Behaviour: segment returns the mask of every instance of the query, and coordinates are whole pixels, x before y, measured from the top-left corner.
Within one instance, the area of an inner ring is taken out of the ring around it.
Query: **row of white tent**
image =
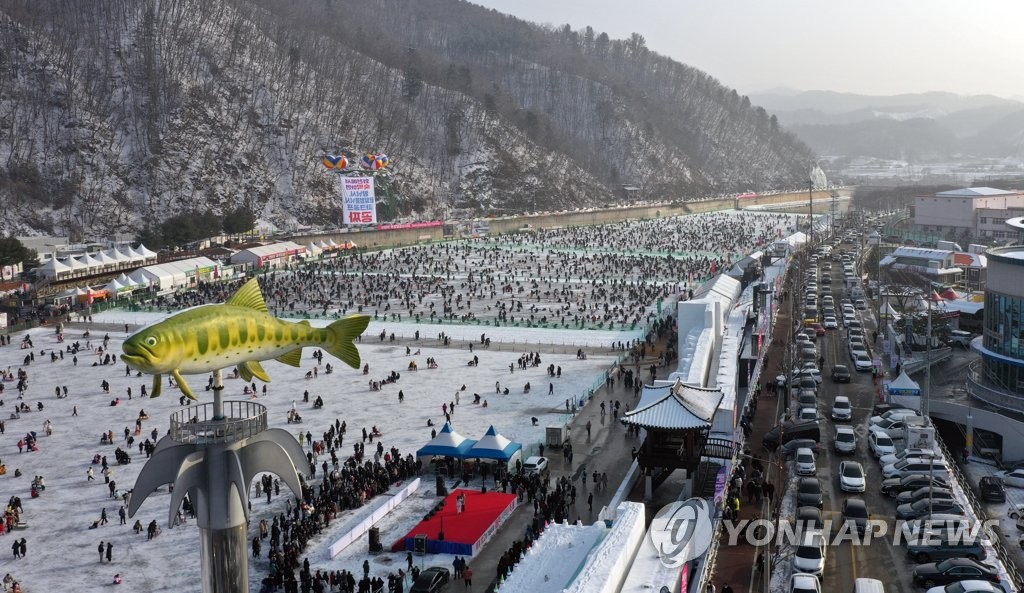
[[[52,258],[37,268],[39,277],[54,280],[58,280],[107,272],[148,263],[155,263],[158,255],[141,244],[137,250],[130,246],[92,253],[88,253],[75,257],[68,257],[63,261],[57,258]]]
[[[310,241],[305,246],[307,253],[311,255],[317,255],[325,251],[342,250],[352,249],[356,246],[354,242],[348,241],[339,244],[332,239],[328,239],[327,241]]]
[[[196,278],[221,274],[221,265],[206,257],[197,257],[138,268],[129,274],[124,273],[108,282],[102,289],[86,288],[73,288],[60,293],[59,297],[78,297],[84,299],[101,295],[105,293],[111,297],[126,296],[139,289],[154,289],[160,294],[171,292],[180,288],[184,288],[194,285]]]

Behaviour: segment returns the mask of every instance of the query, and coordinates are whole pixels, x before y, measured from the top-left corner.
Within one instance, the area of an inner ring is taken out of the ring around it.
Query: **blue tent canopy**
[[[428,443],[423,447],[417,451],[417,456],[448,456],[460,458],[464,458],[468,456],[468,452],[476,443],[476,441],[468,439],[457,433],[451,427],[447,422],[440,432]]]
[[[522,445],[511,441],[505,437],[497,433],[496,429],[492,425],[485,434],[469,451],[465,456],[469,458],[494,459],[505,461],[509,461],[516,453],[522,449]]]

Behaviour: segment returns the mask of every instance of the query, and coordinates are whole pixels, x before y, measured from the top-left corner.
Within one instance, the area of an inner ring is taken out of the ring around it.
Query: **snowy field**
[[[24,399],[32,411],[10,420],[17,396],[14,382],[5,382],[1,412],[7,431],[0,439],[0,456],[9,471],[0,478],[0,497],[20,496],[28,527],[0,537],[5,551],[15,539],[27,539],[27,558],[15,560],[9,555],[0,572],[9,572],[23,584],[25,593],[67,590],[67,583],[76,583],[75,591],[104,591],[118,572],[130,591],[199,591],[199,538],[193,521],[170,530],[166,526],[168,492],[152,494],[136,516],[144,526],[156,518],[163,532],[152,542],[132,531],[133,518],[119,526],[118,503],[111,498],[96,465],[96,482],[85,481],[93,454],[107,455],[119,491],[132,488],[146,457],[133,447],[131,465],[114,465],[114,448],[124,446],[123,433],[144,409],[151,419],[143,423],[143,439],[154,429],[166,434],[169,414],[180,407],[176,390],[154,400],[137,397],[149,377],[126,377],[123,363],[95,367],[96,354],[80,354],[77,368],[69,355],[50,363],[49,351],[83,339],[81,326],[66,329],[66,342],[58,344],[52,329],[32,330],[35,360],[26,368],[30,381]],[[272,362],[264,363],[273,380],[259,402],[269,407],[270,425],[298,432],[297,426],[286,423],[286,414],[295,400],[304,421],[299,428],[319,436],[337,418],[348,422],[347,448],[363,427],[379,426],[385,448],[398,447],[403,454],[412,453],[430,439],[429,417],[439,429],[444,422],[441,405],[455,400],[456,390],[466,385],[452,419],[454,428],[468,438],[480,438],[490,424],[531,452],[542,439],[544,426],[566,420],[565,399],[583,396],[615,362],[615,358],[593,354],[577,361],[574,347],[569,355],[542,352],[542,367],[509,373],[508,365],[519,357],[519,351],[475,349],[480,367],[465,366],[471,356],[465,344],[454,343],[450,348],[423,348],[420,356],[405,356],[408,340],[380,343],[372,326],[359,348],[370,369],[370,378],[381,378],[394,369],[402,374],[399,382],[370,393],[366,376],[326,357],[336,371],[306,380],[305,373],[315,365],[311,349],[304,350],[301,370]],[[305,550],[313,569],[349,569],[359,574],[368,547],[365,534],[334,560],[327,560],[327,548],[351,522],[376,507],[376,499],[360,509],[343,513]],[[385,547],[412,528],[435,502],[433,484],[428,483],[378,524]],[[13,345],[0,348],[0,367],[16,371],[29,350],[18,349],[21,334],[13,336]],[[404,564],[404,555],[382,554],[371,559],[371,574],[383,577]],[[265,499],[253,500],[252,525],[284,510],[284,492],[267,506]],[[15,443],[30,430],[39,433],[39,451],[19,453]],[[267,570],[266,545],[261,558],[251,563],[250,575],[254,591]],[[96,548],[100,541],[113,541],[113,563],[99,563]],[[30,484],[35,475],[44,475],[48,489],[38,498],[30,499]],[[242,380],[227,379],[227,399],[245,399]],[[95,315],[95,323],[120,322],[124,312],[116,311]],[[326,407],[319,411],[302,402],[302,391],[310,390],[310,402],[322,395]],[[125,332],[110,332],[110,353],[119,353]],[[111,523],[92,530],[88,527],[106,507]],[[451,565],[452,556],[426,557],[417,563]],[[552,363],[563,368],[561,379],[548,379],[545,368]],[[512,342],[506,328],[490,329],[488,336]],[[115,445],[100,445],[100,435],[109,429],[115,433]],[[196,376],[190,381],[204,401],[204,377]],[[57,400],[53,387],[67,385],[70,397]],[[132,323],[149,323],[160,316],[135,314]],[[495,380],[511,389],[508,396],[494,394]],[[488,408],[471,404],[474,391],[488,401]],[[42,423],[49,418],[55,426],[53,436],[45,436]],[[427,355],[436,358],[440,369],[425,370]],[[101,331],[93,331],[92,348],[100,344]],[[418,361],[420,371],[406,371],[411,359]],[[385,329],[404,335],[399,325],[388,324]],[[534,388],[525,396],[521,387],[529,380]],[[110,382],[110,394],[102,393],[101,381]],[[122,405],[110,407],[113,397],[122,397]],[[398,389],[404,390],[405,403],[398,402]],[[554,382],[554,395],[547,395],[549,382]],[[531,416],[539,417],[538,427],[531,426]],[[343,448],[340,456],[345,459],[351,450]],[[129,386],[136,397],[127,401]]]

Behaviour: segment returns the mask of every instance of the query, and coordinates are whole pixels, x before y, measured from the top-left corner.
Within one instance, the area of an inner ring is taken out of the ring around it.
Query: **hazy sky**
[[[588,25],[617,39],[636,31],[644,36],[649,48],[705,71],[745,95],[782,86],[802,90],[830,90],[874,94],[934,91],[1024,97],[1024,53],[1019,30],[1024,18],[1024,3],[1019,0],[660,0],[470,0],[530,21],[560,25],[568,23],[576,30]]]

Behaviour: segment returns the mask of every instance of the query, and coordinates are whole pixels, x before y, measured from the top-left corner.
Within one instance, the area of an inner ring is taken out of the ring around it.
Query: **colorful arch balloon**
[[[343,155],[326,155],[322,160],[324,166],[328,169],[344,169],[348,167],[348,159]]]

